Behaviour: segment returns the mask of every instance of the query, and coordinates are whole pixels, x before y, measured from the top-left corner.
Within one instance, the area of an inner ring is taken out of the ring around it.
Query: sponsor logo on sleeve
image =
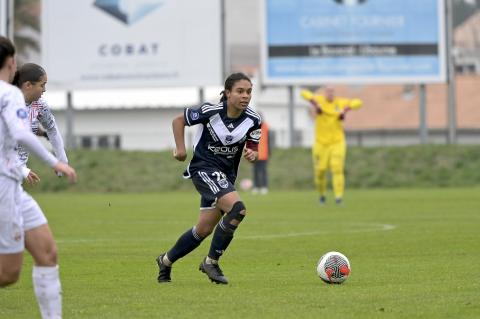
[[[256,129],[258,130],[255,130],[250,133],[250,137],[253,139],[260,139],[261,133],[261,129]]]

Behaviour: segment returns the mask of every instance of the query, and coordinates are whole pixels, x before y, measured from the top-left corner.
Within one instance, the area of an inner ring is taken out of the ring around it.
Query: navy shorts
[[[215,208],[217,199],[228,193],[236,191],[235,187],[228,179],[224,173],[219,170],[216,170],[212,168],[204,168],[206,169],[201,169],[192,174],[191,178],[194,185],[201,196],[200,209],[208,209]]]

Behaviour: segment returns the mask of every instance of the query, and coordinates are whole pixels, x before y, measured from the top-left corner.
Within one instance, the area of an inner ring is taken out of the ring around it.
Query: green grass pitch
[[[325,207],[318,206],[316,194],[312,191],[273,192],[265,196],[241,193],[249,212],[220,264],[231,283],[227,286],[214,285],[198,269],[199,263],[208,250],[210,238],[192,253],[175,264],[172,274],[173,283],[159,285],[156,281],[157,269],[154,257],[172,246],[177,237],[197,221],[199,196],[192,192],[145,194],[35,194],[48,218],[58,243],[65,318],[410,318],[480,318],[480,279],[478,266],[480,262],[480,189],[471,189],[348,190],[345,205],[336,208],[331,198]],[[31,282],[31,258],[26,254],[21,280],[14,286],[0,290],[0,318],[39,318]],[[349,258],[352,268],[351,277],[343,285],[326,285],[318,278],[315,271],[316,262],[324,252],[338,250]]]

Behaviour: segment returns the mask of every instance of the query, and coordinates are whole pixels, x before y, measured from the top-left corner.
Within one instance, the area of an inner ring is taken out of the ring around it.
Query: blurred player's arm
[[[34,154],[38,157],[44,162],[55,170],[60,172],[65,173],[71,182],[75,182],[77,178],[75,170],[67,164],[60,161],[47,151],[31,131],[27,128],[23,129],[18,129],[18,126],[17,129],[10,130],[14,139],[20,144],[24,146],[28,150]]]
[[[53,148],[53,151],[56,157],[61,161],[65,163],[68,163],[68,159],[65,151],[64,144],[63,140],[55,124],[55,126],[54,127],[47,130],[46,132],[49,140]],[[56,172],[56,176],[60,177],[64,175],[60,172]]]
[[[64,142],[59,131],[58,130],[56,126],[46,131],[49,140],[52,146],[55,156],[61,161],[65,163],[68,163],[68,159],[65,151]]]
[[[46,131],[39,127],[35,132],[34,132],[37,136],[46,138],[48,141],[49,139],[48,135]]]
[[[346,116],[347,113],[351,110],[356,110],[362,107],[363,105],[363,101],[359,99],[353,99],[349,100],[345,100],[345,105],[343,110],[339,116],[340,121],[341,120],[344,120]]]
[[[12,104],[4,108],[0,114],[1,119],[6,125],[8,130],[14,141],[24,146],[29,151],[34,154],[45,163],[58,171],[65,173],[71,182],[75,182],[77,178],[75,170],[67,164],[63,163],[60,161],[47,151],[33,133],[30,126],[25,119],[29,115],[24,108],[24,100],[22,94],[19,90],[11,91],[12,95],[10,98]]]
[[[38,175],[32,170],[25,166],[23,167],[22,168],[22,174],[23,172],[24,179],[27,183],[28,184],[33,186],[34,185],[39,182],[40,182],[40,179]]]
[[[185,118],[183,113],[175,118],[172,122],[172,128],[176,147],[172,155],[179,161],[185,161],[187,156],[185,144],[185,124],[186,126]]]
[[[307,90],[301,90],[300,94],[302,98],[310,103],[310,106],[309,113],[312,118],[315,118],[317,115],[322,113],[322,109],[321,107],[315,99],[315,96],[311,91]]]
[[[25,165],[22,165],[21,168],[22,175],[24,179],[29,185],[33,185],[41,180],[40,179],[38,176],[38,175]]]
[[[44,99],[39,99],[42,107],[39,113],[38,118],[42,126],[45,130],[45,133],[52,146],[55,156],[61,161],[68,164],[68,159],[65,151],[64,142],[60,133],[53,114],[50,108],[47,103]],[[40,128],[38,131],[41,132]]]

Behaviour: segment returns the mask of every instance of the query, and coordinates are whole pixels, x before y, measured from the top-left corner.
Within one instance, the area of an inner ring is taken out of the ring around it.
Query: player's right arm
[[[187,156],[185,144],[185,140],[184,136],[185,126],[193,126],[199,124],[203,124],[207,123],[211,115],[217,112],[223,108],[221,103],[214,105],[209,103],[205,103],[199,106],[185,108],[183,114],[178,116],[173,120],[172,125],[173,131],[176,147],[173,154],[176,159],[180,161],[185,161]]]
[[[56,170],[66,174],[70,181],[75,182],[76,180],[76,174],[74,169],[67,165],[57,160],[52,154],[47,151],[32,132],[29,124],[26,120],[28,113],[24,106],[24,100],[21,92],[17,89],[10,92],[11,96],[7,99],[11,102],[6,106],[2,110],[1,114],[8,130],[14,141],[15,141],[23,146],[38,157],[44,162]]]
[[[315,96],[313,92],[303,89],[305,90],[301,90],[300,94],[302,98],[309,102],[311,107],[310,106],[309,113],[312,118],[313,118],[322,113],[322,109],[321,107],[315,99]]]
[[[174,149],[173,156],[179,161],[185,161],[185,160],[187,156],[185,144],[185,127],[186,123],[183,114],[182,114],[178,116],[172,121],[172,126],[173,132],[176,148]]]

